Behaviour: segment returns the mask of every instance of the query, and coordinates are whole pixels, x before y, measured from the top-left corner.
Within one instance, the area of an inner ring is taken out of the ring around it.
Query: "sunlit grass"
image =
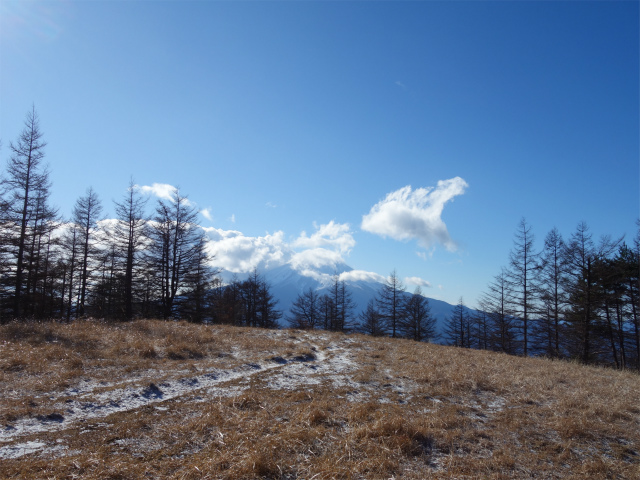
[[[208,390],[195,387],[178,396],[55,429],[13,438],[0,447],[39,442],[47,447],[18,457],[2,459],[1,478],[152,478],[273,479],[504,478],[640,478],[640,378],[635,374],[567,363],[356,335],[205,326],[179,322],[144,321],[122,324],[91,322],[10,325],[0,327],[0,421],[6,429],[25,419],[48,421],[66,413],[58,407],[71,389],[93,384],[96,393],[129,384],[143,386],[192,377],[202,372],[237,369],[246,373]]]

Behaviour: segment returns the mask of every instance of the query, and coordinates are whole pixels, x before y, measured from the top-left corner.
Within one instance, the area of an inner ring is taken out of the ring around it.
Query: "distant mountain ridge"
[[[297,270],[289,263],[276,267],[257,271],[269,283],[271,293],[278,302],[277,308],[283,312],[284,316],[280,323],[284,327],[288,326],[286,317],[293,303],[302,292],[310,288],[317,291],[321,295],[329,292],[331,276],[354,270],[346,264],[340,264],[333,268],[326,267],[313,270],[313,276],[304,274]],[[370,300],[376,297],[383,284],[375,281],[357,280],[345,280],[354,302],[356,306],[354,312],[356,316],[365,309]],[[442,335],[446,322],[446,318],[450,316],[455,306],[444,301],[426,297],[429,302],[431,314],[436,320],[436,331]],[[236,274],[222,269],[220,275],[224,282],[230,282],[234,277],[240,280],[244,280],[248,277],[249,273],[240,273]],[[327,279],[326,283],[317,278]],[[412,292],[407,291],[405,295],[411,295]],[[467,312],[473,312],[470,308]]]

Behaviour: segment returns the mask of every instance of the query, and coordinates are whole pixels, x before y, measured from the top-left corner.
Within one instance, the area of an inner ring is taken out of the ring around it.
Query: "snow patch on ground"
[[[163,410],[162,402],[190,394],[196,393],[195,401],[208,402],[210,398],[236,396],[250,386],[237,383],[228,384],[240,379],[246,380],[258,374],[266,378],[268,387],[273,389],[292,390],[329,381],[336,385],[350,384],[348,374],[357,368],[347,347],[354,341],[347,338],[339,343],[333,342],[324,350],[315,343],[327,341],[328,337],[320,335],[303,334],[288,337],[302,352],[290,358],[272,356],[258,362],[250,361],[236,368],[228,369],[213,368],[195,375],[185,370],[183,378],[167,379],[167,373],[160,370],[151,370],[119,382],[97,382],[85,381],[56,395],[45,395],[51,402],[51,407],[58,412],[46,416],[20,419],[0,429],[0,443],[18,442],[20,438],[40,433],[64,430],[85,421],[103,418],[115,413],[138,409],[151,404],[157,404],[156,409]],[[35,440],[29,442],[15,443],[0,447],[0,459],[16,458],[38,452],[42,454],[63,453],[66,447],[60,445],[48,446],[42,442]],[[234,355],[236,360],[242,360],[246,354],[240,350],[235,350]]]
[[[45,443],[38,441],[27,441],[27,442],[9,445],[0,448],[0,458],[5,459],[12,459],[19,458],[25,455],[33,453],[40,453],[41,455],[56,456],[67,455],[75,452],[70,452],[66,446],[60,445],[47,446]]]

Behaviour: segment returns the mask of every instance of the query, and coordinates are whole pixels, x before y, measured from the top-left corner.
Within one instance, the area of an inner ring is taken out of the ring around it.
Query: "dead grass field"
[[[85,320],[69,324],[48,323],[0,326],[0,478],[99,479],[173,478],[178,479],[451,479],[567,478],[571,479],[640,478],[640,377],[636,374],[573,364],[364,336],[288,330],[273,331],[155,321],[114,324]]]

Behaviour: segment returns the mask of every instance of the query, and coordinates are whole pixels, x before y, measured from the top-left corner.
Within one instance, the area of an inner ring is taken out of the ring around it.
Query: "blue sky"
[[[580,221],[587,221],[596,239],[603,234],[633,236],[640,210],[638,2],[355,2],[73,1],[39,2],[1,0],[0,13],[0,160],[7,161],[9,142],[17,138],[26,112],[35,104],[46,140],[55,204],[68,216],[76,199],[92,185],[110,214],[132,178],[152,195],[163,191],[153,184],[178,186],[202,212],[202,226],[208,229],[221,265],[239,269],[291,261],[310,268],[342,260],[358,271],[386,275],[395,268],[411,289],[422,282],[425,295],[455,303],[461,295],[470,307],[507,260],[516,227],[523,216],[532,225],[539,246],[552,226],[568,238]]]

